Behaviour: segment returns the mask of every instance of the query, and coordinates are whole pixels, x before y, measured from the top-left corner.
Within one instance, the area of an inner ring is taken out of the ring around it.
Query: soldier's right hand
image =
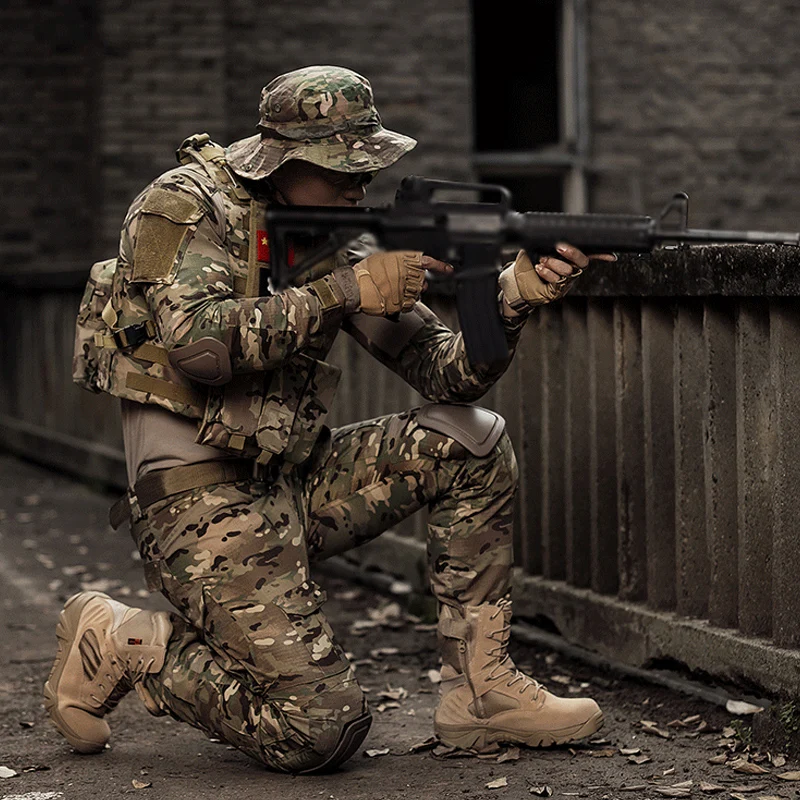
[[[425,268],[423,264],[423,253],[415,251],[390,251],[375,253],[355,264],[354,269],[360,293],[361,312],[375,316],[389,316],[410,310],[418,300],[425,284]]]

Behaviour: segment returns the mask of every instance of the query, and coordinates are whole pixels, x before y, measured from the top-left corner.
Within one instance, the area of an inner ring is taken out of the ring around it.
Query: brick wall
[[[4,0],[0,8],[0,168],[2,179],[0,194],[0,269],[13,271],[63,266],[84,260],[92,242],[94,204],[97,199],[94,162],[94,93],[92,44],[96,27],[95,0],[54,0],[32,3],[21,0]]]
[[[617,0],[591,3],[590,52],[593,157],[599,171],[593,186],[592,210],[639,210],[656,213],[674,191],[685,190],[690,194],[690,219],[696,226],[757,227],[796,230],[800,227],[800,54],[795,43],[800,9],[798,0],[743,0],[734,4],[723,0],[676,0],[667,4],[648,0]]]
[[[226,85],[231,139],[250,135],[257,120],[257,103],[261,87],[274,75],[312,64],[332,64],[350,67],[369,78],[385,125],[420,140],[418,147],[375,181],[370,196],[380,201],[390,201],[397,180],[408,173],[460,179],[469,179],[470,116],[469,97],[469,24],[467,0],[441,0],[435,4],[397,0],[378,0],[369,4],[333,0],[324,4],[314,0],[297,0],[290,4],[233,0],[229,4],[230,59]]]
[[[226,120],[224,78],[227,66],[225,19],[223,0],[197,0],[187,3],[176,0],[99,0],[103,6],[102,35],[102,88],[98,110],[103,189],[103,211],[101,242],[105,252],[115,253],[121,223],[131,200],[148,182],[167,169],[176,166],[175,151],[184,137],[203,130],[218,138],[224,135]]]
[[[174,164],[174,150],[185,135],[204,130],[224,143],[254,132],[260,87],[276,74],[314,62],[351,66],[370,78],[386,125],[420,139],[418,148],[377,180],[370,192],[373,202],[388,202],[399,177],[410,172],[465,180],[473,177],[469,156],[471,141],[470,15],[468,0],[346,2],[342,0],[259,3],[254,0],[198,0],[190,4],[169,0],[61,0],[6,0],[0,12],[4,93],[0,94],[3,187],[0,211],[0,268],[15,271],[43,266],[76,267],[115,250],[119,226],[129,201],[150,179]],[[798,0],[690,1],[608,0],[590,4],[589,52],[592,148],[591,210],[656,212],[675,190],[688,190],[692,199],[691,219],[698,225],[797,229],[800,203],[800,59],[793,39],[800,13]]]

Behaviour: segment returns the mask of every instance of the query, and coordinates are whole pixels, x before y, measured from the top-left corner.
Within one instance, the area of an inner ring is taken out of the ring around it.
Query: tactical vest
[[[208,386],[188,378],[185,369],[175,370],[159,337],[143,292],[153,277],[137,271],[136,259],[127,260],[121,256],[94,264],[78,311],[72,380],[87,389],[139,402],[153,403],[180,415],[199,420],[197,442],[267,463],[277,455],[292,464],[306,459],[319,435],[332,402],[341,370],[324,362],[337,333],[334,328],[313,351],[294,355],[279,370],[236,374],[222,386]],[[211,141],[206,133],[187,138],[177,152],[181,166],[166,175],[199,188],[204,195],[212,198],[218,221],[225,224],[224,244],[235,297],[258,297],[260,270],[268,265],[268,252],[259,223],[264,220],[265,205],[256,200],[238,183],[225,161],[225,150]],[[132,204],[125,225],[137,214],[178,215],[176,220],[193,232],[205,212],[180,207],[180,195],[156,188],[147,188]]]

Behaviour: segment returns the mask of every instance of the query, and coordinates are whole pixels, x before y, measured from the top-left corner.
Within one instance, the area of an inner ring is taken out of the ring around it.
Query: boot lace
[[[521,683],[519,694],[523,695],[528,689],[533,689],[533,700],[536,700],[542,687],[537,681],[519,670],[511,659],[507,647],[511,627],[509,621],[497,630],[486,635],[498,644],[497,648],[485,651],[486,655],[499,660],[492,668],[487,676],[487,680],[498,680],[510,676],[506,683],[509,688]],[[502,613],[504,609],[500,608],[489,619],[493,620]]]

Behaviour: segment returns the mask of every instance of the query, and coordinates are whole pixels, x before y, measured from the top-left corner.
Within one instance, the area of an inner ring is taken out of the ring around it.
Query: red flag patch
[[[259,262],[270,263],[270,250],[267,232],[263,230],[256,231],[257,241],[257,259]],[[295,262],[295,252],[293,244],[289,243],[287,256],[288,264],[291,267]]]
[[[257,259],[261,262],[269,262],[270,258],[270,251],[268,239],[266,231],[262,230],[258,230],[256,234],[257,236]]]

